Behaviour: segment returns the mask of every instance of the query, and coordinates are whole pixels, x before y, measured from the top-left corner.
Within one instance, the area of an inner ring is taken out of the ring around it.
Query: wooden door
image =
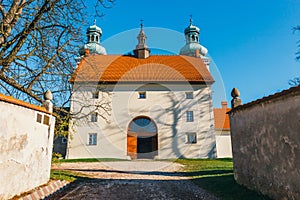
[[[131,157],[131,159],[136,159],[137,157],[137,135],[132,133],[128,133],[127,136],[127,155]]]

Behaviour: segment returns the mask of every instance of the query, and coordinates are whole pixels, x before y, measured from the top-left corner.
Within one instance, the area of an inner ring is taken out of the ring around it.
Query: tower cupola
[[[206,55],[208,51],[205,47],[199,44],[199,40],[200,30],[198,27],[193,25],[193,21],[191,17],[190,19],[190,23],[188,27],[184,29],[184,31],[186,42],[185,46],[181,48],[180,53],[180,55],[184,55],[198,57],[206,56]]]
[[[137,43],[135,50],[134,48],[134,53],[135,57],[140,58],[146,58],[150,56],[150,51],[147,45],[146,44],[146,40],[147,38],[145,33],[144,32],[143,27],[143,23],[141,23],[141,26],[140,31],[137,37],[138,41],[138,45]]]
[[[90,53],[91,54],[95,54],[106,55],[106,49],[100,44],[102,33],[102,29],[96,25],[96,20],[95,20],[93,25],[87,28],[86,34],[87,38],[87,42],[79,51],[80,55],[85,55],[86,50],[88,49]]]

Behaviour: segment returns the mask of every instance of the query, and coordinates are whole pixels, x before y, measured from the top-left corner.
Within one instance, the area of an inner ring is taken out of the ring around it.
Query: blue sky
[[[220,106],[220,100],[231,101],[230,92],[233,87],[237,87],[240,91],[243,104],[288,88],[288,80],[300,75],[300,62],[295,61],[295,54],[297,50],[297,42],[300,38],[300,34],[293,33],[292,28],[300,23],[300,0],[265,0],[243,1],[237,0],[225,1],[221,0],[209,1],[196,0],[176,1],[166,0],[162,1],[154,0],[150,1],[132,0],[123,1],[117,0],[115,6],[111,9],[103,9],[104,17],[97,19],[97,25],[101,27],[103,31],[102,41],[108,53],[113,54],[121,53],[121,46],[131,45],[133,50],[136,44],[136,37],[141,19],[144,19],[145,31],[148,37],[147,43],[149,47],[160,48],[170,51],[179,51],[185,42],[183,34],[184,28],[188,26],[190,13],[192,14],[194,24],[200,28],[200,43],[206,47],[219,72],[224,84],[226,97],[222,96],[214,99],[214,107]],[[171,33],[172,37],[162,37],[163,32]],[[92,17],[89,23],[93,23]]]

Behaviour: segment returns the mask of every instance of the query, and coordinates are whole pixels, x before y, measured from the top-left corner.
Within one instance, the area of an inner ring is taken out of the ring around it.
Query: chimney
[[[222,108],[223,109],[227,109],[228,104],[227,101],[223,101],[221,102]]]
[[[89,49],[85,49],[85,53],[84,56],[88,56],[90,54],[90,50]]]
[[[196,57],[200,57],[200,54],[199,49],[196,49],[195,51],[195,55]]]

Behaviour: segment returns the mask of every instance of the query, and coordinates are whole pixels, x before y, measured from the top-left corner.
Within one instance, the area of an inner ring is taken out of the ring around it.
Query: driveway
[[[67,188],[58,194],[50,199],[110,199],[114,200],[125,199],[135,200],[160,199],[218,199],[211,194],[193,184],[182,171],[182,167],[180,164],[172,162],[145,160],[139,160],[137,161],[103,162],[81,163],[63,163],[59,166],[53,166],[53,168],[58,169],[70,170],[87,174],[90,178],[74,182]]]

